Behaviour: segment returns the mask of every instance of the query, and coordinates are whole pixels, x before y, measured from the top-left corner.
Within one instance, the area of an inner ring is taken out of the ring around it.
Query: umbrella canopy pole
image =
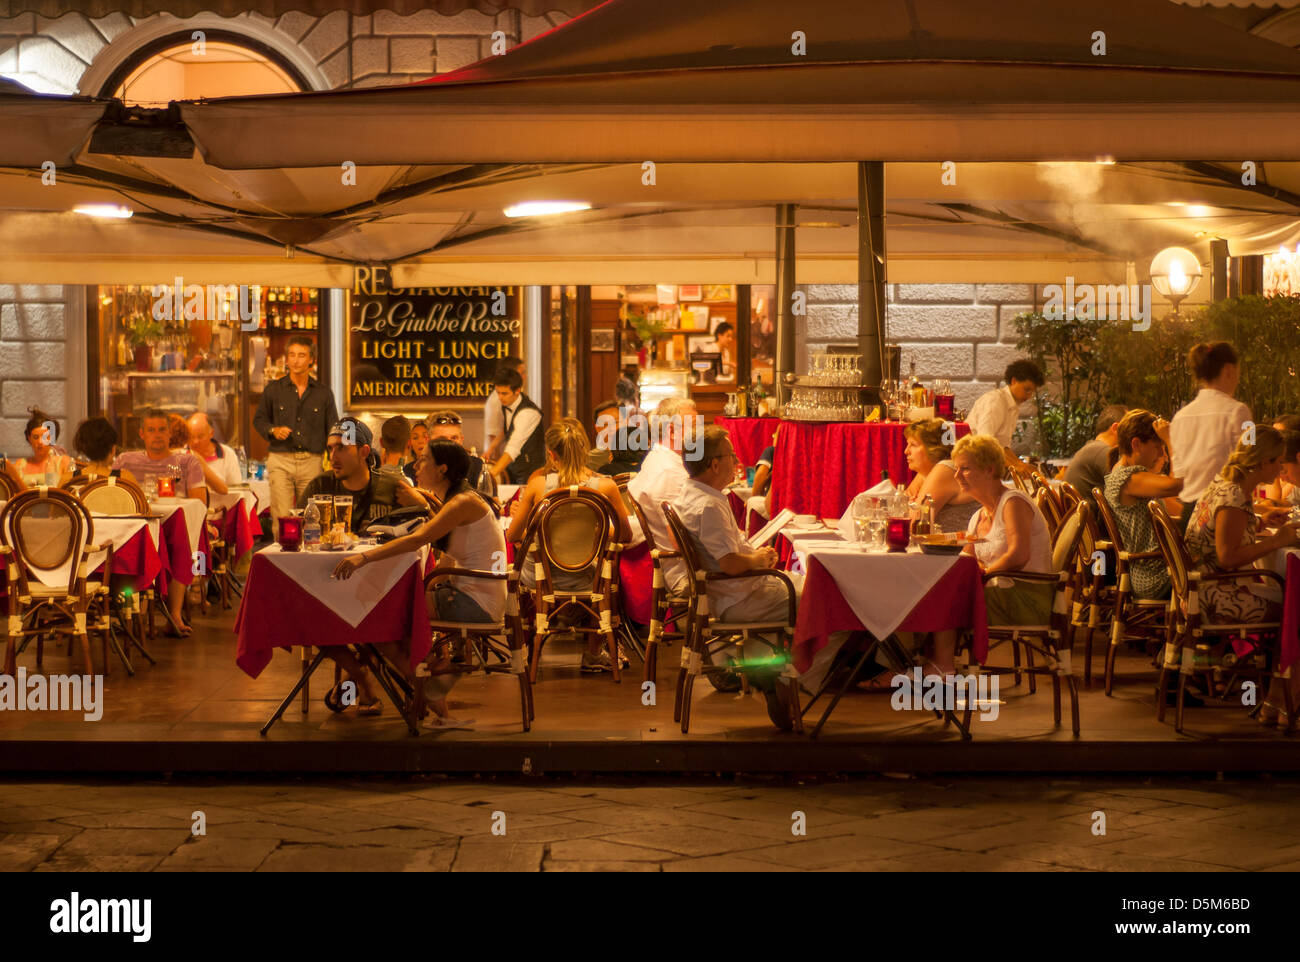
[[[870,161],[858,163],[858,347],[860,352],[863,383],[869,387],[869,393],[864,399],[865,404],[879,404],[878,386],[882,379],[884,348],[884,325],[886,309],[885,274],[886,263],[884,193],[884,162]]]
[[[774,377],[774,392],[781,408],[789,401],[790,387],[787,383],[787,376],[794,373],[796,322],[794,315],[794,300],[796,268],[795,216],[796,204],[782,204],[776,206],[776,262],[777,346]]]

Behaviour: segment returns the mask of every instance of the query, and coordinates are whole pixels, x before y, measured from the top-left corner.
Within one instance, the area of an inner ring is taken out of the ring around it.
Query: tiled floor
[[[1294,803],[1300,780],[987,777],[953,780],[877,777],[814,780],[705,778],[648,780],[613,776],[574,781],[549,778],[455,779],[428,777],[235,783],[207,778],[130,783],[94,780],[0,782],[0,871],[376,870],[389,871],[751,871],[829,870],[1160,871],[1295,870],[1300,867],[1300,807]],[[194,833],[201,812],[205,834]]]

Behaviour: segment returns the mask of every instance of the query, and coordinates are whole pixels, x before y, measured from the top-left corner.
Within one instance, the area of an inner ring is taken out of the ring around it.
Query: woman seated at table
[[[985,435],[974,435],[959,439],[953,450],[957,481],[963,492],[968,493],[980,504],[980,510],[971,517],[967,530],[968,537],[983,539],[980,543],[967,546],[965,551],[975,556],[985,574],[1052,573],[1051,539],[1045,519],[1027,494],[1003,484],[1002,478],[1006,468],[1002,447],[995,438]],[[985,592],[988,625],[1037,625],[1049,622],[1055,586],[1045,583],[1015,583],[1013,579],[1008,586],[999,586],[998,579],[987,584]]]
[[[1126,551],[1140,553],[1158,550],[1148,503],[1152,500],[1175,498],[1183,488],[1184,480],[1159,473],[1169,459],[1169,422],[1144,409],[1128,411],[1115,428],[1119,445],[1112,451],[1112,458],[1118,456],[1103,484],[1104,496],[1113,513]],[[1135,559],[1129,566],[1132,594],[1139,599],[1159,600],[1168,598],[1171,591],[1170,573],[1161,558]]]
[[[1241,438],[1227,463],[1194,506],[1184,540],[1195,568],[1205,573],[1243,570],[1280,548],[1297,546],[1300,524],[1285,523],[1272,536],[1260,537],[1260,520],[1253,509],[1251,491],[1278,478],[1287,449],[1282,433],[1270,426],[1256,426],[1253,444],[1248,437]],[[1282,596],[1274,584],[1244,579],[1240,581],[1215,581],[1202,583],[1197,593],[1200,609],[1204,622],[1238,624],[1262,621],[1281,621]],[[1258,717],[1263,724],[1286,723],[1282,691],[1271,688]],[[1300,673],[1293,673],[1292,690],[1296,697]]]
[[[30,458],[20,459],[13,464],[24,484],[30,487],[45,485],[56,487],[66,484],[73,476],[74,466],[71,458],[54,447],[54,441],[59,433],[59,423],[38,408],[31,407],[25,427],[25,435],[33,452]]]
[[[633,534],[628,517],[626,504],[612,478],[594,473],[587,465],[589,446],[585,428],[577,419],[566,418],[551,426],[545,433],[548,468],[547,474],[532,476],[511,508],[511,522],[505,539],[517,545],[522,541],[534,508],[549,493],[563,487],[578,485],[602,495],[611,506],[619,522],[614,538],[627,545]],[[588,637],[588,649],[582,656],[581,668],[588,673],[613,669],[598,635],[593,634]],[[576,572],[556,571],[554,588],[563,591],[579,591],[590,587],[593,580],[592,567]],[[536,587],[534,560],[536,549],[534,544],[520,571],[520,584],[529,590]]]
[[[909,500],[918,504],[928,495],[932,500],[935,520],[942,532],[957,532],[966,530],[970,517],[981,507],[973,496],[961,490],[956,479],[955,466],[951,458],[952,446],[944,443],[945,421],[933,418],[914,422],[904,429],[906,441],[905,454],[908,466],[916,475],[907,488]]]
[[[118,433],[111,423],[101,415],[84,420],[78,427],[74,437],[74,449],[87,459],[87,463],[77,471],[76,476],[88,480],[99,477],[122,478],[135,483],[137,478],[128,470],[111,468],[111,464],[117,455]]]
[[[432,518],[410,534],[341,561],[333,574],[344,581],[365,564],[393,557],[430,544],[440,553],[437,568],[456,568],[492,572],[504,572],[505,542],[496,513],[466,481],[471,456],[460,445],[448,440],[433,440],[428,443],[426,472],[430,489],[443,505]],[[431,595],[438,620],[471,623],[495,623],[503,617],[507,592],[505,581],[452,576],[437,578]],[[434,713],[425,726],[436,728],[468,727],[473,720],[451,718],[446,699],[459,674],[451,670],[450,655],[445,644],[438,644],[428,660],[432,675],[423,683],[424,696]],[[379,703],[367,671],[343,648],[346,657],[336,657],[358,686],[359,705],[370,714]],[[325,653],[333,655],[337,649],[327,648]]]
[[[1295,458],[1288,458],[1285,462],[1278,478],[1266,487],[1266,498],[1270,504],[1287,508],[1300,507],[1300,465]],[[1286,415],[1276,419],[1272,426],[1285,435],[1288,431],[1300,433],[1300,415]]]

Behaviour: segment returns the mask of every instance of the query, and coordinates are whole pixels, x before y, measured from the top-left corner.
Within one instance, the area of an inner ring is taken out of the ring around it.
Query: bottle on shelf
[[[916,373],[916,360],[914,356],[910,363],[910,375],[911,373],[909,392],[911,405],[915,407],[925,407],[926,392]]]

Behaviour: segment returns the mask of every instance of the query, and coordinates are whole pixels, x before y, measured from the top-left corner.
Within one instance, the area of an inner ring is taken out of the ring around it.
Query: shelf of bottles
[[[320,309],[319,290],[314,288],[288,287],[264,287],[256,289],[260,291],[260,314],[259,329],[265,331],[314,331],[319,329]]]

